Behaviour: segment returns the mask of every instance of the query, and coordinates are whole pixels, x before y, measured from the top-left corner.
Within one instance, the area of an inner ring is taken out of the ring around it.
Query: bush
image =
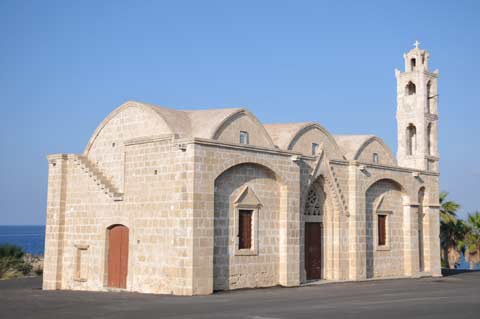
[[[25,260],[25,254],[22,248],[15,245],[8,244],[0,245],[0,279],[6,279],[19,277],[27,275],[31,273],[33,267],[32,267],[31,263]]]

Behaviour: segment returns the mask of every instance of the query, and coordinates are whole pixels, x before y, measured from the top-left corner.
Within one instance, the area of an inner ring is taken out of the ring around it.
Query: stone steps
[[[74,161],[96,184],[107,196],[115,201],[123,201],[123,193],[119,192],[118,190],[108,179],[100,170],[99,168],[86,157],[82,155],[74,155]]]

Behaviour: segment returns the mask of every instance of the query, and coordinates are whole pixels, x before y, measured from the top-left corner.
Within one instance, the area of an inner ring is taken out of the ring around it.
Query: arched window
[[[416,93],[416,87],[414,83],[410,81],[409,81],[407,85],[406,86],[405,91],[406,89],[406,95],[412,95]]]
[[[378,153],[373,153],[373,163],[378,164],[379,162],[379,157]]]
[[[431,100],[431,83],[432,82],[428,81],[427,86],[427,96],[426,109],[427,113],[431,113],[430,98]]]
[[[427,127],[427,153],[428,155],[432,155],[432,123],[429,123]]]
[[[414,58],[413,57],[410,61],[411,71],[414,71],[416,66],[416,59]]]
[[[416,128],[413,124],[409,124],[409,125],[407,128],[406,134],[407,136],[407,155],[413,155],[416,150]]]
[[[318,187],[312,186],[307,195],[304,214],[307,215],[317,216],[321,216],[323,215],[325,199],[325,194],[321,188],[323,187]]]

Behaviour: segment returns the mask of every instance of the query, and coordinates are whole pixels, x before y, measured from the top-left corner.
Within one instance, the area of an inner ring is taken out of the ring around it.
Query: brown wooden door
[[[249,210],[240,210],[239,213],[239,249],[249,249],[251,248],[252,226],[252,217],[253,211]]]
[[[306,276],[308,280],[320,279],[322,270],[321,268],[322,264],[322,223],[305,223],[305,262]]]
[[[117,225],[110,228],[108,235],[108,286],[116,288],[126,288],[126,281],[128,270],[128,251],[129,235],[128,228],[122,225]]]

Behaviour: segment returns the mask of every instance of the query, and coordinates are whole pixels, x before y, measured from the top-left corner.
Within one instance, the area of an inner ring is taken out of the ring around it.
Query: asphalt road
[[[408,279],[314,285],[295,288],[281,288],[253,289],[219,293],[208,296],[184,297],[131,293],[56,291],[41,291],[41,278],[34,278],[0,281],[0,319],[44,318],[55,319],[66,318],[70,319],[81,318],[131,318],[135,319],[152,318],[248,318],[252,319],[281,318],[380,318],[384,319],[403,318],[480,318],[480,272],[458,274],[441,278]]]

